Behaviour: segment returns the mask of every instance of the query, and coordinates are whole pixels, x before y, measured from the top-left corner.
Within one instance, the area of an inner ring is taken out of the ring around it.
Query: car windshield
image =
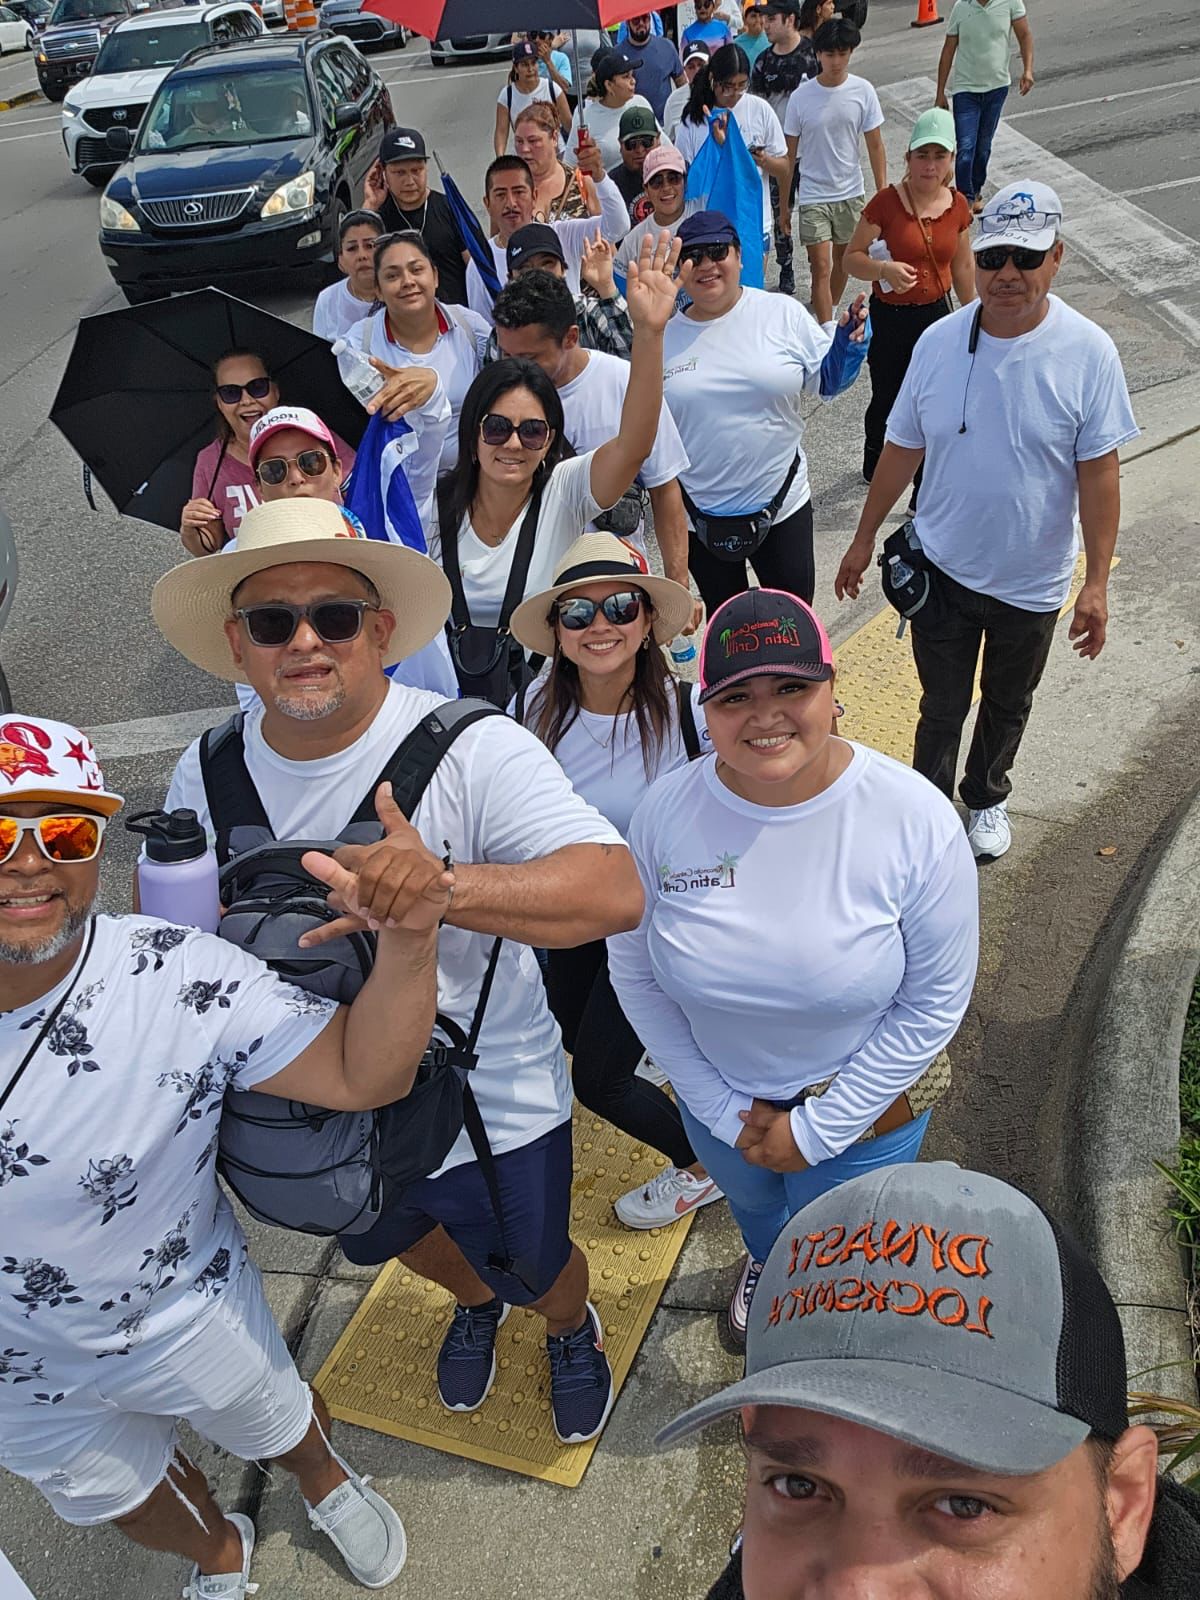
[[[50,19],[51,25],[90,20],[102,17],[125,14],[126,10],[125,6],[112,0],[58,0]]]
[[[119,29],[108,35],[101,47],[91,75],[121,73],[140,69],[171,66],[190,50],[209,43],[208,27],[202,22],[160,29],[141,27],[126,32]]]
[[[138,150],[171,150],[199,147],[221,147],[295,137],[312,132],[313,122],[307,85],[303,72],[290,64],[275,68],[254,67],[239,71],[176,75],[165,81],[141,125]]]

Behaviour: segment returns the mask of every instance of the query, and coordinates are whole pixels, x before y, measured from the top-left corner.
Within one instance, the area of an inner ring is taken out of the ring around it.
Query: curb
[[[1142,883],[1119,939],[1116,957],[1098,999],[1079,1095],[1075,1177],[1083,1239],[1118,1303],[1125,1332],[1130,1386],[1196,1400],[1194,1353],[1186,1311],[1187,1288],[1182,1257],[1165,1212],[1172,1192],[1152,1163],[1174,1161],[1180,1135],[1178,1064],[1185,1018],[1200,959],[1200,788],[1172,819],[1168,842]]]
[[[43,96],[40,89],[26,91],[5,100],[0,100],[0,112],[18,108],[42,100]]]

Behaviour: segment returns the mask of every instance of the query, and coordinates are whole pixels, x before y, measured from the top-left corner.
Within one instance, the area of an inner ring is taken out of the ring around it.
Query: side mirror
[[[334,116],[334,128],[338,133],[354,128],[361,127],[363,120],[361,107],[353,103],[346,102],[337,106]]]
[[[112,126],[106,130],[105,139],[106,145],[109,151],[117,155],[126,156],[131,152],[133,141],[133,132],[127,127]]]

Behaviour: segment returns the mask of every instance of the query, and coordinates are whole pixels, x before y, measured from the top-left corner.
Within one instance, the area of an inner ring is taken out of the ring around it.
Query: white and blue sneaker
[[[765,1263],[755,1261],[747,1254],[736,1286],[729,1305],[728,1318],[730,1331],[737,1342],[744,1343],[746,1339],[750,1309],[754,1294]]]
[[[437,1386],[443,1405],[450,1411],[468,1413],[478,1410],[494,1383],[497,1365],[495,1347],[498,1330],[507,1317],[510,1307],[495,1297],[491,1302],[480,1307],[466,1307],[456,1304],[450,1327],[443,1342],[437,1361]]]
[[[1011,827],[1005,801],[989,807],[970,810],[967,823],[967,838],[976,860],[993,860],[1007,852],[1011,844]]]
[[[603,1328],[594,1306],[588,1301],[584,1322],[574,1333],[546,1338],[551,1371],[551,1405],[556,1434],[563,1444],[576,1444],[591,1440],[601,1433],[614,1403],[615,1393],[611,1370],[604,1351]]]

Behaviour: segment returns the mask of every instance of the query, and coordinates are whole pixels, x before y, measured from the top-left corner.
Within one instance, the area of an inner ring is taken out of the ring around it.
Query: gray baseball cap
[[[1093,1433],[1111,1440],[1127,1425],[1125,1352],[1120,1321],[1104,1280],[1073,1239],[1027,1195],[995,1178],[942,1162],[883,1167],[829,1191],[798,1212],[776,1240],[756,1289],[750,1312],[745,1378],[677,1417],[657,1438],[663,1445],[746,1405],[794,1406],[850,1420],[981,1471],[1024,1476],[1052,1467]]]

